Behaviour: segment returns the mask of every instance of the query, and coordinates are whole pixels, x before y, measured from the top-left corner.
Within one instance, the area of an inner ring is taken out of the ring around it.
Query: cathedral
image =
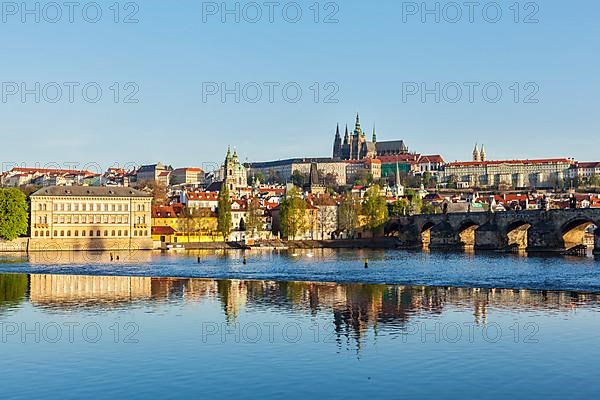
[[[396,141],[377,142],[377,136],[374,127],[371,142],[367,138],[361,127],[359,114],[357,116],[354,131],[350,134],[346,125],[343,141],[340,134],[339,125],[337,126],[333,150],[333,158],[341,160],[360,160],[384,156],[408,154],[408,149],[402,140]]]

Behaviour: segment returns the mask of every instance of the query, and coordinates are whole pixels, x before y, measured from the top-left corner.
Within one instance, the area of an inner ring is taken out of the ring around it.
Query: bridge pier
[[[528,232],[527,245],[527,253],[561,253],[566,250],[564,242],[561,234],[552,223],[545,221],[537,224],[531,227]]]
[[[507,236],[502,234],[500,227],[498,225],[491,223],[487,223],[478,228],[475,232],[475,250],[490,251],[505,251],[509,246]]]
[[[449,223],[444,221],[437,225],[431,228],[429,249],[435,249],[454,250],[463,249],[465,246],[461,239],[459,234]]]
[[[593,254],[597,256],[600,256],[600,227],[597,227],[594,237],[595,239]]]

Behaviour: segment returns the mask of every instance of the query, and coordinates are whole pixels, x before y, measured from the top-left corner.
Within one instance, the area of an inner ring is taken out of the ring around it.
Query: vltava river
[[[593,259],[536,258],[433,253],[324,251],[248,253],[245,265],[241,253],[197,253],[162,256],[158,253],[118,254],[61,253],[29,256],[3,255],[0,259],[0,357],[2,399],[216,398],[220,399],[289,398],[486,398],[594,399],[599,397],[598,370],[600,363],[600,264]],[[369,269],[364,269],[364,259],[369,258]]]
[[[0,274],[0,343],[3,399],[234,398],[461,398],[599,398],[598,370],[600,355],[600,295],[570,292],[358,284],[166,278],[32,274]]]

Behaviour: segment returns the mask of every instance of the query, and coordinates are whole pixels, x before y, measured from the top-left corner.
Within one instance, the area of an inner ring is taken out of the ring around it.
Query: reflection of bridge
[[[387,228],[387,233],[398,237],[403,247],[420,247],[429,243],[430,248],[450,249],[472,246],[476,249],[485,250],[507,251],[519,248],[532,252],[556,252],[563,253],[583,245],[587,229],[592,225],[600,227],[600,209],[572,209],[568,210],[540,210],[514,211],[495,213],[468,213],[421,215],[402,217],[391,220]],[[600,229],[595,229],[594,254],[600,254]]]

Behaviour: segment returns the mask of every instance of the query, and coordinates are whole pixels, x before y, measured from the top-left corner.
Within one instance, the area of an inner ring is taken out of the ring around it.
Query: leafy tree
[[[18,189],[0,189],[0,238],[10,241],[27,234],[28,228],[28,207],[26,197],[24,193]]]
[[[394,203],[391,208],[391,215],[396,217],[401,216],[408,215],[410,211],[410,205],[409,201],[405,198],[401,198],[403,199],[399,199],[395,202]]]
[[[166,205],[168,202],[168,191],[167,187],[164,183],[157,181],[143,181],[138,184],[140,188],[149,190],[152,196],[152,205]]]
[[[297,189],[294,188],[287,192],[285,199],[280,203],[280,219],[281,229],[285,237],[295,239],[296,236],[306,228],[306,213],[307,205],[305,201],[301,198]]]
[[[249,232],[252,237],[258,232],[262,226],[262,217],[263,213],[259,203],[256,199],[251,199],[248,203],[247,217],[247,221],[245,221],[245,230]]]
[[[342,199],[339,208],[338,217],[338,221],[339,228],[343,231],[347,232],[349,236],[354,237],[356,231],[359,225],[358,216],[360,212],[360,203],[355,196],[348,192]]]
[[[406,192],[406,195],[409,201],[410,205],[411,213],[414,214],[420,214],[421,212],[422,207],[423,203],[421,198],[416,191],[412,189],[408,189]]]
[[[228,188],[225,184],[223,184],[219,193],[218,200],[218,211],[217,228],[218,232],[223,236],[224,241],[227,241],[231,233],[232,229],[231,201]]]
[[[291,177],[292,182],[295,186],[302,187],[304,186],[306,182],[306,178],[304,174],[303,174],[298,170],[294,170],[294,171]]]
[[[600,186],[600,175],[594,174],[596,175],[592,175],[589,179],[589,185],[592,186],[596,186],[594,187]]]
[[[379,186],[376,185],[371,187],[367,190],[363,204],[363,211],[366,217],[366,226],[374,235],[379,232],[388,219],[389,215],[385,197],[381,194],[381,190]]]
[[[421,214],[436,214],[437,210],[437,209],[433,204],[429,203],[424,203],[421,209]]]

